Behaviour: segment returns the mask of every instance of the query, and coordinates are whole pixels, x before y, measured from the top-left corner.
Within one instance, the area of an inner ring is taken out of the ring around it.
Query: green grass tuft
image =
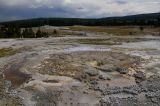
[[[0,58],[3,57],[10,56],[15,54],[21,51],[20,50],[20,49],[6,48],[1,48],[0,51]]]

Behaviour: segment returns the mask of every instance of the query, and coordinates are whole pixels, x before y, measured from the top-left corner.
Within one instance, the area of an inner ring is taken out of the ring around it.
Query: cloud
[[[10,20],[21,19],[31,18],[44,17],[69,17],[94,18],[100,17],[117,16],[127,15],[145,13],[160,12],[160,0],[0,0],[0,21]]]

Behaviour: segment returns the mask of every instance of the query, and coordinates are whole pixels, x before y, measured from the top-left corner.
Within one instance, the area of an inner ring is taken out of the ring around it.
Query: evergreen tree
[[[18,27],[17,27],[14,29],[15,37],[18,38],[22,37],[21,33],[21,29]]]
[[[23,38],[27,38],[28,32],[27,28],[26,30],[25,28],[22,33]]]
[[[47,32],[41,31],[40,28],[39,28],[36,33],[36,38],[47,37],[49,36],[49,33]]]
[[[143,31],[144,29],[145,28],[141,26],[139,27],[140,31]]]
[[[21,29],[18,27],[9,27],[7,28],[6,28],[5,32],[4,30],[6,37],[7,38],[20,38],[21,36]]]
[[[36,33],[36,38],[38,38],[42,37],[42,33],[40,29],[41,28],[39,28]]]
[[[28,31],[29,38],[35,38],[35,34],[33,30],[31,29],[33,28],[29,28]]]
[[[54,29],[53,34],[57,34],[58,33],[56,29]]]
[[[13,38],[14,30],[12,27],[8,27],[10,28],[7,28],[6,33],[6,38]]]
[[[32,28],[27,28],[23,30],[22,35],[24,38],[34,38],[35,37],[35,33],[33,32]]]
[[[0,30],[0,38],[6,38],[6,28],[5,27],[1,27]]]

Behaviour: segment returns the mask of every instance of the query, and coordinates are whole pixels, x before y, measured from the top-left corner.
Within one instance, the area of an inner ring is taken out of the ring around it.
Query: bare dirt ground
[[[109,35],[107,36],[95,35],[91,33],[87,33],[86,36],[70,37],[45,38],[37,39],[1,39],[0,44],[1,52],[5,48],[10,48],[5,50],[5,51],[0,59],[0,106],[159,106],[160,104],[160,37],[150,36],[113,36]],[[14,51],[15,52],[5,55],[5,54],[10,49]]]

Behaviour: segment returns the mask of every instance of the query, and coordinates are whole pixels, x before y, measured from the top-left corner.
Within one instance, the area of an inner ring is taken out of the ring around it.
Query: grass
[[[48,34],[52,37],[59,37],[68,36],[77,35],[81,35],[81,33],[79,33],[71,31],[70,31],[65,30],[57,29],[56,28],[57,34],[52,33],[54,32],[54,29],[49,29],[41,28],[40,30],[44,32],[50,33]],[[39,28],[33,28],[33,31],[36,33],[38,29]]]
[[[73,27],[69,27],[73,30],[85,31],[94,32],[105,33],[117,35],[131,35],[144,34],[144,32],[140,31],[141,30],[137,27],[138,28],[128,27],[108,27],[94,26],[71,26]]]
[[[58,59],[47,59],[49,60],[44,60],[46,61],[42,62],[43,65],[39,71],[41,74],[57,75],[62,76],[66,76],[73,77],[79,73],[79,67],[73,65],[63,61],[64,60]],[[50,69],[50,71],[47,70]]]
[[[101,33],[106,33],[116,35],[138,35],[153,34],[160,34],[160,27],[144,27],[144,31],[141,31],[139,27],[137,26],[138,27],[134,26],[136,27],[132,26],[133,27],[126,26],[105,26],[107,27],[103,26],[70,26],[69,29],[70,27],[70,31],[67,30],[57,29],[56,28],[57,34],[55,34],[53,33],[54,29],[49,29],[41,28],[41,31],[46,32],[47,32],[51,35],[49,36],[56,37],[70,36],[77,35],[82,35],[81,33],[75,32],[73,31],[84,31],[88,32]],[[36,33],[38,29],[39,28],[33,28],[34,32]]]
[[[10,56],[15,54],[21,51],[20,50],[20,49],[6,48],[1,48],[0,51],[0,58],[3,57]]]

